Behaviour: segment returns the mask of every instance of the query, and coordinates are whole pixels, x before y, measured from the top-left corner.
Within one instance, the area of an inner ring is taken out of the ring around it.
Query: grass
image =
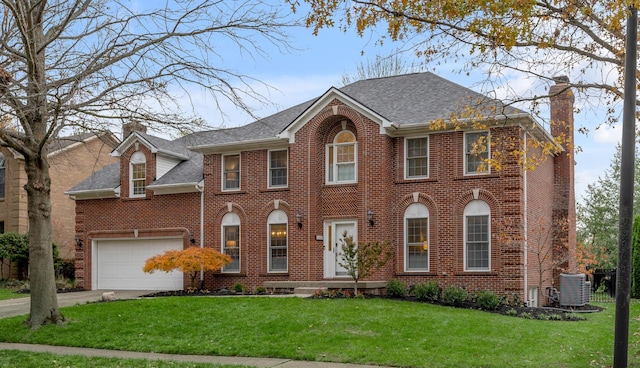
[[[0,320],[0,341],[31,343],[184,354],[229,355],[282,358],[413,367],[539,367],[543,366],[564,367],[606,366],[612,363],[614,312],[612,304],[605,311],[586,315],[587,321],[571,322],[529,320],[478,311],[383,299],[335,299],[265,298],[170,297],[81,305],[61,309],[68,320],[67,326],[45,326],[34,332],[22,326],[23,316]],[[640,304],[631,304],[630,366],[640,364],[639,350],[640,338],[633,334],[639,330]]]
[[[19,294],[15,292],[17,290],[8,289],[4,288],[0,288],[0,300],[14,299],[17,298],[27,297],[30,295],[28,294]]]
[[[88,357],[73,355],[62,355],[47,353],[38,353],[18,351],[0,350],[0,368],[11,368],[18,367],[25,368],[58,367],[91,368],[97,367],[108,368],[135,367],[158,368],[239,368],[243,366],[220,365],[201,363],[189,363],[170,361],[154,360],[132,359],[123,359],[96,357]]]

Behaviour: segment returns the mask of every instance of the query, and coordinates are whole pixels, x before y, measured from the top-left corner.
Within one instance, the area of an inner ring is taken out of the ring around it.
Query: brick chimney
[[[560,265],[554,273],[554,282],[557,288],[560,272],[573,272],[576,268],[575,256],[576,242],[576,221],[574,175],[574,120],[573,111],[575,98],[570,87],[568,77],[564,76],[554,77],[556,84],[549,89],[550,105],[551,135],[562,139],[562,145],[565,150],[554,157],[554,172],[553,217],[554,225],[558,225],[554,232],[554,258]]]
[[[132,132],[137,131],[142,133],[146,133],[148,131],[147,130],[146,126],[139,122],[134,120],[130,122],[122,124],[122,138],[123,140],[127,138]]]

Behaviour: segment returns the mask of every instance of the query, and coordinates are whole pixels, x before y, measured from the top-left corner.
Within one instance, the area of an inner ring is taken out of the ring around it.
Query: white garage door
[[[124,240],[100,240],[95,243],[93,262],[93,289],[126,290],[183,290],[183,273],[178,271],[167,273],[163,271],[156,271],[150,274],[142,271],[146,260],[155,255],[161,254],[170,249],[183,249],[182,239],[170,238],[172,239],[146,239]]]

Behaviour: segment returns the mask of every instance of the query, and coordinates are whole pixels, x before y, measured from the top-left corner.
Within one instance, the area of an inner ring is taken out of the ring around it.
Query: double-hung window
[[[235,154],[233,155],[227,155],[223,156],[223,191],[240,190],[240,154]]]
[[[430,246],[429,241],[429,211],[425,205],[418,203],[413,203],[405,210],[405,230],[406,234],[405,249],[405,271],[429,271],[429,250]]]
[[[287,187],[288,183],[288,155],[287,150],[279,150],[275,151],[269,151],[269,188],[276,188]]]
[[[139,151],[134,153],[131,157],[130,162],[130,197],[144,197],[146,193],[145,191],[146,187],[146,156],[141,152]]]
[[[240,218],[236,213],[230,212],[225,215],[222,220],[222,253],[228,255],[231,259],[230,263],[223,267],[222,271],[231,273],[236,272],[240,272]]]
[[[412,138],[406,139],[405,150],[406,163],[405,168],[405,177],[408,179],[421,178],[425,178],[429,176],[428,157],[429,146],[428,143],[428,137],[422,137],[420,138]]]
[[[326,165],[327,169],[327,183],[352,183],[356,182],[357,161],[357,144],[355,136],[351,131],[345,130],[336,135],[333,144],[327,145],[327,161]]]
[[[473,200],[467,204],[464,210],[464,265],[465,271],[490,271],[490,254],[491,250],[490,243],[490,209],[487,203],[481,200]]]
[[[269,215],[268,220],[268,272],[286,272],[288,269],[288,245],[287,228],[288,218],[284,211],[280,210],[275,210]]]
[[[475,175],[485,173],[489,173],[490,169],[486,162],[490,157],[490,145],[489,134],[486,130],[479,132],[466,132],[464,135],[465,147],[464,164],[465,172],[464,170],[465,175]]]

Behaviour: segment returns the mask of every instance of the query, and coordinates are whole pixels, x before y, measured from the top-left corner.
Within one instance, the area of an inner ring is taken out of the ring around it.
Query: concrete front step
[[[324,287],[297,287],[295,288],[294,289],[294,294],[297,295],[311,295],[315,294],[318,290],[323,291],[328,291],[328,288]]]

